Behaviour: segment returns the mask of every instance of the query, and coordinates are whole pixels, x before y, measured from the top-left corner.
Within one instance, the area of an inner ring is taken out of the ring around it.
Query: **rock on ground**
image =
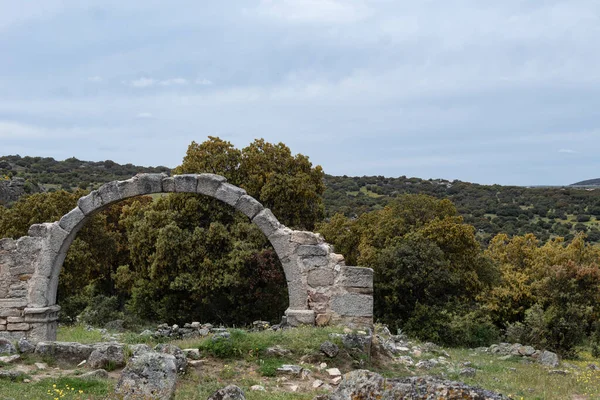
[[[147,352],[137,357],[133,357],[122,372],[115,389],[116,394],[122,396],[124,400],[143,399],[151,400],[155,399],[160,400],[174,398],[177,377],[176,358],[169,354],[153,352]]]
[[[108,379],[109,376],[107,371],[103,369],[96,369],[98,370],[91,371],[78,376],[78,378],[86,380],[99,379]]]
[[[117,344],[104,344],[96,346],[90,355],[87,361],[91,368],[95,369],[112,367],[113,368],[121,367],[125,365],[125,358],[123,345]]]
[[[35,346],[26,339],[22,338],[18,341],[17,346],[20,353],[33,353],[35,350]]]
[[[5,354],[14,354],[18,351],[17,350],[13,344],[9,340],[4,338],[0,338],[0,355]]]
[[[320,351],[326,355],[328,357],[332,358],[337,356],[339,352],[339,349],[337,345],[329,341],[324,341],[320,346]]]
[[[334,393],[323,396],[319,396],[314,399],[323,400],[368,400],[375,399],[386,400],[405,399],[422,400],[437,399],[460,400],[506,400],[507,398],[499,394],[482,389],[465,385],[459,382],[449,381],[431,377],[413,377],[397,379],[385,379],[379,374],[366,370],[355,370],[345,375],[343,380]]]
[[[538,359],[539,364],[555,367],[559,366],[559,360],[558,355],[552,352],[548,351],[543,351],[540,355]]]
[[[76,364],[88,358],[94,349],[92,345],[87,345],[74,342],[37,342],[35,353],[41,355],[47,355],[52,356],[57,360]]]
[[[174,345],[170,344],[159,344],[154,347],[154,351],[161,353],[173,355],[176,360],[176,367],[178,372],[181,373],[185,372],[187,365],[187,359],[185,353],[178,347]]]
[[[240,388],[234,385],[231,385],[219,390],[210,396],[207,400],[246,400],[244,393]]]

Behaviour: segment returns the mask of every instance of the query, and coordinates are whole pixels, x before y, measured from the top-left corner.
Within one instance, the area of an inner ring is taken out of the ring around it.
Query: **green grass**
[[[78,325],[66,326],[59,326],[57,333],[57,341],[72,342],[77,342],[86,344],[89,343],[103,342],[102,335],[99,331],[95,330],[87,331],[83,325],[77,324]]]
[[[59,398],[64,399],[106,399],[109,394],[113,393],[114,389],[114,385],[111,381],[89,380],[84,380],[76,378],[58,378],[56,379],[45,379],[38,382],[26,383],[4,380],[0,381],[0,400],[17,399],[30,399],[34,400]],[[55,390],[61,390],[64,395],[62,398]],[[79,393],[80,389],[84,393]]]

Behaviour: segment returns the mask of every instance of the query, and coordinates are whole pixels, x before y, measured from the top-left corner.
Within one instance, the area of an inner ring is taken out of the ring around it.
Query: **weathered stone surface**
[[[328,246],[324,244],[320,244],[318,245],[300,245],[297,250],[297,254],[302,257],[321,256],[326,256],[329,252]]]
[[[35,350],[35,354],[52,356],[57,360],[75,364],[79,363],[83,360],[87,360],[94,349],[91,345],[87,345],[74,342],[38,342]]]
[[[334,393],[318,397],[323,400],[364,400],[379,399],[384,400],[407,399],[424,400],[428,399],[471,400],[507,400],[503,395],[475,387],[468,386],[462,383],[431,377],[413,377],[397,379],[385,379],[379,374],[365,370],[355,370],[344,375],[343,380]]]
[[[102,206],[102,200],[97,190],[94,190],[87,195],[83,197],[78,200],[78,208],[83,212],[86,217],[91,214]]]
[[[162,180],[162,188],[163,192],[168,193],[176,192],[175,191],[175,184],[174,177],[164,177]]]
[[[182,373],[186,371],[187,365],[187,359],[185,353],[178,347],[174,345],[170,344],[159,344],[154,347],[154,351],[165,354],[169,354],[175,357],[175,361],[177,370],[177,372]]]
[[[290,241],[291,235],[291,230],[284,228],[280,228],[271,234],[268,238],[270,242],[273,246],[276,252],[280,259],[289,258],[295,251],[298,245]]]
[[[212,174],[199,174],[197,179],[198,179],[197,193],[202,194],[209,196],[214,197],[216,192],[221,184],[226,182],[226,178],[218,175]]]
[[[27,323],[8,323],[6,326],[6,330],[9,331],[26,331],[30,329],[30,325]]]
[[[289,309],[285,312],[288,324],[292,326],[297,326],[305,324],[308,325],[313,325],[315,318],[315,314],[313,310],[301,310]]]
[[[552,352],[548,351],[543,351],[540,355],[538,359],[538,361],[540,364],[549,366],[556,367],[560,364],[559,360],[558,355]]]
[[[89,356],[87,360],[88,365],[92,368],[98,369],[102,369],[110,367],[121,367],[125,365],[124,345],[113,343],[108,343],[106,344],[101,344],[94,346],[94,349]]]
[[[118,185],[116,181],[110,182],[103,185],[98,189],[98,193],[101,199],[102,205],[108,205],[121,200],[121,196],[118,189]]]
[[[308,272],[307,281],[308,285],[313,287],[324,286],[331,286],[334,282],[334,270],[324,267],[322,268],[317,268],[312,270]]]
[[[16,354],[17,350],[10,340],[4,338],[0,338],[0,355],[12,354]]]
[[[341,267],[340,274],[340,283],[344,286],[349,287],[372,288],[373,286],[373,270],[369,268],[357,267],[345,266]]]
[[[303,245],[314,245],[319,244],[324,242],[323,238],[317,233],[310,232],[306,231],[293,231],[291,240],[296,243]]]
[[[283,357],[291,354],[291,351],[281,346],[278,345],[267,348],[265,352],[268,356],[272,356]]]
[[[59,222],[59,226],[66,231],[70,232],[77,227],[83,222],[85,218],[84,214],[78,206],[68,213],[61,218]]]
[[[347,293],[332,298],[332,310],[342,316],[373,316],[373,297],[369,295]]]
[[[313,268],[326,266],[330,263],[329,262],[328,258],[325,256],[311,256],[307,257],[301,258],[301,262],[303,267],[303,270],[309,270]]]
[[[228,183],[222,183],[219,187],[215,193],[214,197],[217,199],[222,201],[232,206],[235,206],[242,196],[246,195],[246,191],[236,186],[232,185]]]
[[[339,352],[339,347],[335,344],[329,341],[324,341],[320,346],[320,351],[330,358],[336,357]]]
[[[107,371],[103,369],[96,369],[98,370],[91,371],[78,376],[79,379],[89,380],[100,379],[108,379],[109,376]]]
[[[181,193],[196,193],[198,184],[198,175],[194,174],[183,174],[174,176],[174,191]]]
[[[264,209],[261,203],[252,197],[246,194],[241,196],[235,205],[236,209],[244,214],[251,219],[255,217],[258,213]]]
[[[281,367],[277,368],[277,372],[281,374],[296,376],[300,376],[302,372],[303,368],[297,365],[285,364],[284,363]]]
[[[328,325],[331,320],[331,314],[329,313],[319,313],[321,314],[317,314],[315,320],[315,324],[318,326],[324,326]]]
[[[141,399],[173,399],[177,380],[177,372],[174,355],[152,352],[148,352],[137,357],[133,357],[122,372],[114,392],[126,400]]]
[[[252,220],[267,237],[271,235],[278,229],[282,226],[277,219],[269,209],[264,209],[256,215]]]
[[[24,354],[33,353],[35,350],[35,346],[26,339],[22,338],[18,341],[17,345],[18,349],[19,352]]]
[[[141,355],[145,353],[153,351],[151,347],[146,344],[133,344],[135,345],[130,345],[129,348],[131,351],[133,356],[136,357]]]
[[[207,400],[246,400],[244,393],[240,388],[234,385],[231,385],[219,390],[211,395]]]

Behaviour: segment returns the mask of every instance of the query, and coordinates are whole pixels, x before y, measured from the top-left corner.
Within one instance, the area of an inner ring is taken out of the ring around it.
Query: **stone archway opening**
[[[55,340],[59,307],[56,302],[59,275],[68,250],[77,233],[94,214],[115,203],[128,198],[157,193],[196,193],[215,198],[233,207],[244,214],[258,227],[271,243],[281,262],[288,288],[289,306],[285,313],[289,324],[295,326],[303,324],[316,325],[342,324],[359,327],[371,326],[373,322],[373,270],[366,268],[345,266],[343,256],[334,253],[332,247],[326,243],[320,235],[310,232],[292,230],[281,224],[269,209],[265,208],[242,189],[228,183],[224,177],[212,174],[187,174],[170,177],[164,174],[140,174],[128,180],[110,182],[80,199],[77,206],[57,222],[32,225],[29,235],[16,240],[0,239],[0,335],[15,339],[26,337],[33,340]],[[10,290],[18,286],[19,290]]]

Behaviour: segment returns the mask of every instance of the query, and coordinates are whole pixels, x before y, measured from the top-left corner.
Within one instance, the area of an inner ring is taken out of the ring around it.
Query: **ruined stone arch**
[[[359,326],[368,326],[372,324],[373,305],[372,292],[373,270],[366,268],[344,266],[343,256],[334,253],[331,246],[324,242],[320,235],[310,232],[292,230],[281,224],[271,212],[242,189],[228,183],[224,177],[212,174],[187,174],[170,177],[165,174],[140,174],[128,180],[110,182],[78,200],[78,206],[56,222],[32,225],[28,235],[17,240],[9,239],[0,239],[0,335],[14,338],[27,337],[34,340],[54,340],[56,336],[57,316],[60,307],[55,304],[59,275],[68,250],[77,233],[92,215],[115,203],[128,198],[156,193],[195,193],[210,196],[230,205],[247,216],[265,235],[273,246],[282,264],[288,287],[289,307],[285,313],[290,325],[309,324],[349,324]]]

